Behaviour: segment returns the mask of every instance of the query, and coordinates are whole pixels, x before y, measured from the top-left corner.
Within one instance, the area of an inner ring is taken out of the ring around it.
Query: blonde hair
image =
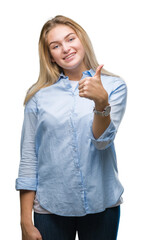
[[[95,72],[99,64],[94,53],[94,51],[90,40],[85,30],[77,23],[71,19],[61,15],[58,15],[53,18],[45,23],[41,31],[40,37],[39,40],[39,50],[40,70],[39,77],[37,82],[31,86],[28,90],[24,101],[24,106],[34,94],[42,88],[45,87],[49,86],[55,83],[58,79],[62,70],[56,63],[51,61],[51,57],[49,47],[48,49],[47,36],[48,32],[52,29],[59,24],[63,24],[68,26],[72,28],[75,32],[83,45],[85,50],[84,62],[88,70],[92,68]],[[112,73],[107,71],[103,68],[102,69],[101,73],[107,75],[113,76],[117,76]]]

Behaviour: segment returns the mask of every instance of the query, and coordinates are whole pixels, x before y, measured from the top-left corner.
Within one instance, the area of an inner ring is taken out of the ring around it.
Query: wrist
[[[108,95],[106,91],[106,95],[105,93],[100,99],[97,99],[93,100],[95,104],[96,110],[99,111],[103,111],[105,107],[109,105],[108,99]]]
[[[21,226],[25,226],[32,225],[33,224],[32,219],[32,215],[28,217],[21,217],[21,222],[20,220]]]
[[[98,111],[102,111],[106,108],[105,107],[109,105],[109,102],[107,101],[103,102],[98,103],[100,102],[95,102],[95,109]]]
[[[111,107],[109,104],[107,105],[106,106],[103,110],[97,110],[95,106],[93,110],[93,111],[95,114],[96,115],[104,117],[106,117],[110,115]]]
[[[22,229],[23,229],[33,226],[33,224],[32,220],[30,221],[22,221],[20,222],[21,228]]]

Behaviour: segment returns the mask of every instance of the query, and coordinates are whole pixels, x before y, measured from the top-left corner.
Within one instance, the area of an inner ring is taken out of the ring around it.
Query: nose
[[[70,51],[70,47],[67,45],[69,44],[63,43],[62,47],[63,51],[63,53],[68,53]]]

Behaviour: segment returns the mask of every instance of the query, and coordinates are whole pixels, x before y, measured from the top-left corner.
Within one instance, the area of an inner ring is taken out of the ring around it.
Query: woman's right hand
[[[40,233],[36,227],[31,223],[32,224],[21,224],[22,234],[22,240],[42,240],[42,237]]]

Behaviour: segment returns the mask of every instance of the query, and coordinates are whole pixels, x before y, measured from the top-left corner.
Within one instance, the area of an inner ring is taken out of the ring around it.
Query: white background
[[[138,0],[134,1],[130,0],[99,0],[90,1],[64,0],[44,1],[24,0],[26,1],[15,0],[11,1],[5,0],[0,5],[0,96],[1,112],[0,137],[1,141],[0,178],[0,226],[1,230],[0,235],[5,240],[13,239],[17,240],[21,240],[19,205],[19,194],[15,190],[15,179],[17,178],[20,154],[19,146],[23,116],[23,102],[27,90],[31,85],[37,81],[39,71],[38,42],[41,29],[44,23],[50,18],[60,14],[70,17],[79,23],[87,32],[90,37],[94,47],[97,58],[100,64],[104,64],[104,68],[119,75],[126,81],[128,88],[128,100],[126,112],[115,141],[117,154],[119,177],[125,189],[124,196],[124,203],[121,208],[121,219],[119,229],[118,240],[131,239],[129,240],[143,239],[142,223],[143,205],[143,169],[142,142],[141,137],[143,133],[142,120],[143,103],[142,99],[143,93],[143,73],[142,69],[143,43],[142,24],[143,20],[142,7],[142,2]]]

